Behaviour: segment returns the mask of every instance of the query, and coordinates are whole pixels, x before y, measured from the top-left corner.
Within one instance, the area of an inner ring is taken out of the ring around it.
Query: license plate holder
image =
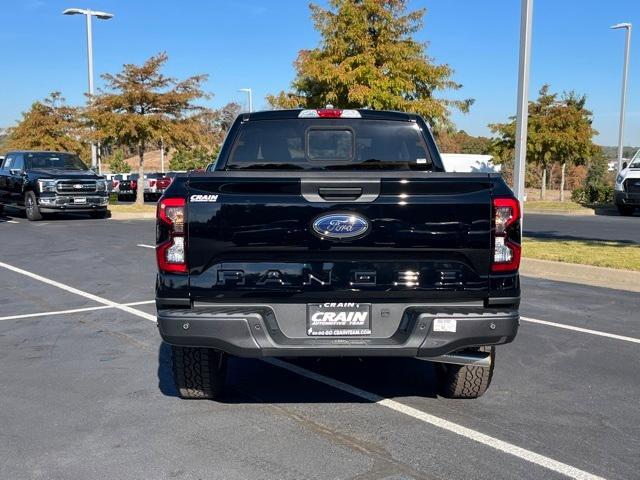
[[[307,304],[307,336],[367,336],[371,335],[371,304],[355,302],[327,302],[323,303]]]
[[[87,198],[85,197],[74,197],[73,199],[73,203],[76,204],[87,204]]]

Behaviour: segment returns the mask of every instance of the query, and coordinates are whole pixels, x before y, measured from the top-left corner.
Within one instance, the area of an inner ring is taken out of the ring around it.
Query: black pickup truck
[[[7,153],[0,172],[0,210],[7,206],[25,210],[27,218],[32,221],[43,219],[43,214],[67,212],[89,213],[93,218],[104,218],[107,213],[108,196],[105,179],[89,169],[75,154],[60,152],[13,151]]]
[[[492,379],[496,345],[513,341],[519,324],[520,207],[499,174],[446,173],[428,125],[419,116],[395,112],[328,109],[244,113],[233,123],[216,163],[205,172],[177,176],[158,204],[156,257],[158,266],[156,297],[158,326],[163,340],[171,345],[174,377],[182,398],[215,398],[225,380],[227,355],[250,357],[351,356],[396,356],[415,357],[436,362],[442,395],[458,398],[476,398],[484,393]]]

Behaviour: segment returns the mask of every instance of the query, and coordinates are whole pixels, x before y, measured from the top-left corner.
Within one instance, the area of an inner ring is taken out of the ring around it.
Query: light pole
[[[624,128],[626,104],[627,81],[630,52],[630,44],[632,25],[631,23],[620,23],[609,27],[612,29],[626,29],[625,55],[623,69],[621,103],[619,127],[618,142],[618,171],[622,170],[623,147],[624,139]]]
[[[161,165],[161,172],[164,173],[165,171],[164,167],[165,147],[163,137],[161,137],[160,153]]]
[[[249,113],[253,112],[252,111],[252,89],[250,88],[242,88],[238,91],[245,92],[248,94],[248,105]]]
[[[514,176],[514,193],[520,203],[523,212],[524,210],[524,201],[527,143],[528,111],[529,80],[531,45],[531,38],[533,7],[533,0],[522,0],[521,7],[520,47],[517,104],[516,128],[515,149]]]
[[[85,15],[86,19],[87,50],[88,62],[88,71],[89,95],[93,97],[94,91],[93,64],[92,16],[102,20],[108,20],[112,18],[114,14],[98,11],[93,11],[88,9],[70,8],[63,11],[63,15]],[[91,162],[92,168],[98,167],[97,152],[97,145],[92,141],[91,148]]]

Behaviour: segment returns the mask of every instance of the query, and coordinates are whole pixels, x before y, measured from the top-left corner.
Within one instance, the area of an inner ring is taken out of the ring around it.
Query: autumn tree
[[[170,161],[170,169],[177,171],[185,171],[203,169],[208,165],[213,162],[218,150],[210,151],[202,147],[198,148],[190,149],[181,149],[176,151]]]
[[[587,160],[598,153],[600,148],[593,143],[593,138],[598,132],[592,127],[592,114],[586,107],[586,96],[571,92],[562,94],[550,93],[549,85],[545,85],[540,89],[538,99],[529,103],[527,153],[527,161],[541,170],[542,182],[540,197],[543,201],[546,197],[547,174],[550,167],[557,162],[562,166],[561,193],[561,200],[563,200],[564,181],[566,165],[584,164]],[[493,146],[500,151],[513,151],[515,143],[515,118],[511,117],[508,123],[490,125],[491,130],[497,135]]]
[[[416,112],[424,116],[437,128],[449,124],[450,108],[456,108],[466,112],[473,100],[449,100],[435,97],[436,92],[459,89],[461,85],[451,80],[452,70],[447,64],[437,64],[425,54],[427,44],[417,41],[413,36],[422,28],[425,9],[407,12],[407,0],[329,0],[329,9],[312,4],[310,8],[314,24],[321,37],[320,45],[313,50],[301,50],[294,64],[298,74],[292,84],[292,91],[267,96],[267,100],[275,108],[309,107],[316,108],[331,104],[341,108],[363,108],[399,110]]]
[[[226,135],[236,118],[241,112],[242,108],[238,103],[234,102],[230,102],[225,105],[217,111],[218,125],[221,134]]]
[[[6,150],[36,150],[73,152],[85,158],[88,154],[88,143],[84,140],[84,128],[82,124],[79,109],[67,105],[60,92],[53,92],[42,101],[35,101],[29,110],[23,113],[23,118],[17,125],[9,130],[9,135],[5,145]]]
[[[95,128],[96,140],[107,143],[135,149],[138,155],[138,170],[139,178],[144,178],[143,160],[145,152],[161,140],[169,147],[192,147],[206,142],[202,119],[209,111],[194,102],[209,96],[201,90],[201,85],[206,79],[207,75],[196,75],[181,81],[164,75],[161,71],[168,59],[166,53],[161,53],[148,59],[143,65],[125,64],[121,73],[101,75],[106,83],[106,88],[93,98],[87,111],[87,116]],[[138,188],[136,202],[141,205],[144,200],[143,188]]]
[[[437,140],[438,146],[441,152],[446,153],[481,154],[489,154],[491,148],[492,142],[490,138],[480,136],[476,137],[468,134],[463,130],[456,132],[451,132],[443,131],[439,133]]]
[[[9,138],[9,134],[8,130],[4,129],[6,130],[0,130],[0,154],[4,153],[7,150],[6,145],[8,142]]]
[[[130,165],[126,162],[124,156],[124,152],[120,149],[118,149],[110,156],[107,162],[109,169],[112,173],[130,173],[131,169]]]

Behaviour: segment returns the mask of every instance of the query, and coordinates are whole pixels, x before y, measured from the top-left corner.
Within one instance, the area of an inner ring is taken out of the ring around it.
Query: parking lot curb
[[[640,292],[640,272],[560,262],[527,258],[523,258],[521,263],[520,272],[523,276],[529,276],[564,282],[578,283],[593,286],[627,291],[632,292]]]
[[[535,214],[554,215],[577,216],[592,216],[596,215],[595,210],[561,210],[531,209],[526,209],[526,203],[524,208],[525,214]]]

